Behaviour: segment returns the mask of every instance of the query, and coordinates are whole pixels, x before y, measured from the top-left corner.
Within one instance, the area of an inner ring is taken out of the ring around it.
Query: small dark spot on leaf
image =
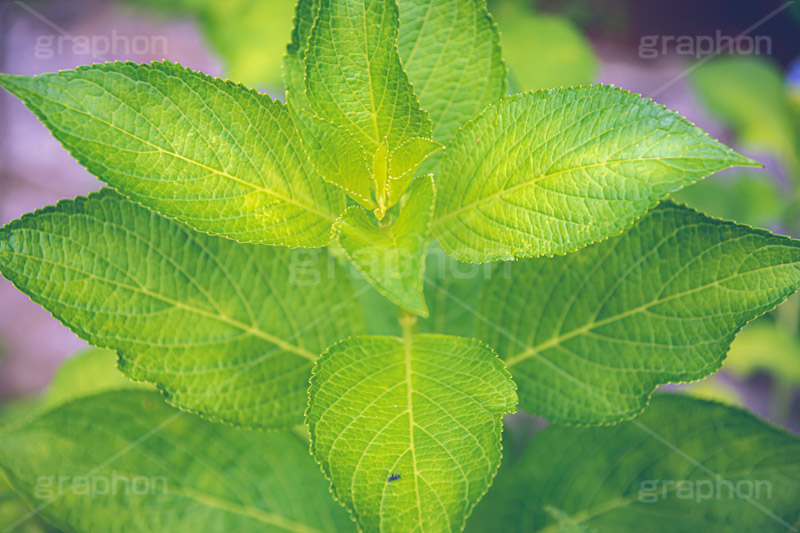
[[[401,474],[397,473],[399,474],[391,474],[387,480],[389,482],[395,481],[401,477]]]

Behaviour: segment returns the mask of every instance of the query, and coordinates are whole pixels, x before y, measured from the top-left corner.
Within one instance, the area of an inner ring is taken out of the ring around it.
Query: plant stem
[[[417,316],[401,310],[398,315],[398,319],[402,332],[404,340],[409,340],[413,335],[417,333]]]

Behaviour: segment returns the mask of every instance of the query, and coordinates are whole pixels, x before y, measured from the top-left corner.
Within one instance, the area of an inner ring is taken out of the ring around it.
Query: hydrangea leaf
[[[456,134],[445,153],[437,180],[438,189],[449,192],[438,201],[432,230],[442,247],[457,259],[469,262],[562,254],[619,233],[669,193],[721,169],[737,165],[758,165],[719,143],[674,112],[634,94],[608,86],[588,86],[513,95],[488,108]]]
[[[662,383],[698,380],[718,370],[736,333],[749,321],[775,307],[800,287],[800,241],[706,217],[685,207],[664,204],[649,213],[623,235],[566,256],[532,259],[511,263],[509,276],[495,275],[485,284],[477,315],[490,318],[479,321],[476,334],[498,350],[520,387],[520,407],[555,422],[573,424],[606,424],[633,417],[643,410],[653,389]]]
[[[296,3],[293,27],[290,41],[286,47],[286,52],[283,58],[283,78],[285,86],[287,102],[291,101],[296,106],[305,110],[311,110],[311,106],[308,100],[305,87],[305,55],[313,27],[319,13],[320,0],[298,0]]]
[[[387,209],[393,205],[388,196],[386,180],[389,154],[413,137],[431,138],[431,124],[426,112],[422,110],[401,63],[397,49],[398,31],[398,9],[394,0],[385,0],[369,3],[357,0],[321,0],[316,22],[309,36],[307,49],[304,54],[306,101],[314,113],[327,122],[345,128],[364,151],[365,157],[372,174],[372,187],[378,207],[376,213],[379,219],[383,218]],[[347,188],[358,190],[364,185],[351,185]],[[298,39],[304,28],[298,27]],[[313,13],[313,3],[308,9]]]
[[[40,119],[73,156],[92,173],[133,200],[200,230],[240,241],[299,247],[324,247],[331,239],[333,222],[345,207],[345,197],[339,190],[324,182],[310,165],[291,115],[283,104],[236,84],[197,73],[170,62],[137,65],[119,62],[94,65],[31,77],[0,74],[0,85],[23,101]]]
[[[503,63],[499,32],[487,10],[484,0],[449,0],[437,2],[422,0],[398,0],[399,15],[398,48],[403,67],[419,98],[421,106],[431,116],[433,139],[446,145],[458,129],[487,105],[500,99],[506,92],[506,70]],[[294,31],[284,59],[284,78],[287,88],[287,98],[305,109],[311,109],[305,94],[304,75],[304,59],[309,37],[320,6],[320,0],[299,0],[296,9]]]
[[[309,159],[325,180],[339,187],[366,209],[374,210],[377,206],[371,192],[374,187],[372,176],[371,161],[368,162],[365,149],[357,139],[346,129],[316,115],[312,108],[305,89],[305,54],[309,38],[320,7],[320,0],[298,0],[296,8],[294,26],[291,39],[284,58],[284,80],[286,87],[286,100],[305,145]]]
[[[507,76],[497,27],[488,12],[484,0],[445,0],[432,2],[428,0],[398,0],[400,15],[399,50],[403,65],[424,109],[428,111],[433,124],[433,139],[446,145],[458,129],[489,104],[497,101],[505,94]]]
[[[250,426],[283,427],[301,422],[308,379],[314,360],[331,343],[348,335],[360,333],[363,327],[355,294],[344,273],[337,269],[332,277],[324,261],[294,269],[293,259],[298,252],[283,248],[241,244],[199,233],[148,210],[107,189],[99,193],[38,211],[0,229],[0,272],[82,338],[96,346],[111,348],[120,353],[119,367],[129,378],[155,382],[173,404],[208,417]]]
[[[27,422],[0,429],[0,467],[12,484],[39,513],[63,530],[78,533],[95,533],[99,531],[153,532],[158,531],[245,531],[321,533],[355,531],[355,525],[332,499],[317,466],[308,454],[308,441],[294,432],[267,432],[246,430],[213,423],[168,407],[155,391],[117,390],[89,396],[61,405]]]
[[[487,496],[481,501],[467,524],[467,532],[485,532],[502,522],[505,533],[580,531],[599,533],[638,533],[644,531],[679,531],[683,533],[704,533],[710,531],[738,531],[781,532],[792,531],[800,518],[796,495],[800,492],[800,439],[742,410],[690,397],[658,394],[640,419],[611,427],[593,428],[550,427],[534,437],[520,459],[508,467],[503,466]]]
[[[312,439],[312,451],[330,480],[334,496],[350,510],[363,532],[461,531],[471,509],[488,488],[501,460],[502,415],[515,411],[516,400],[515,385],[494,352],[478,340],[438,335],[408,335],[403,338],[374,336],[356,337],[335,344],[319,359],[312,376],[307,417]]]
[[[389,227],[378,226],[363,209],[357,206],[347,209],[338,222],[339,242],[350,260],[376,289],[402,308],[415,314],[427,316],[428,312],[423,295],[423,282],[426,252],[429,241],[429,224],[435,200],[435,192],[432,177],[428,176],[416,180],[410,191],[409,196],[398,217]]]
[[[291,108],[310,159],[317,170],[326,181],[339,187],[353,199],[366,209],[373,210],[378,207],[371,191],[374,189],[372,170],[365,156],[364,148],[360,144],[345,128],[333,124],[305,110],[292,106]]]

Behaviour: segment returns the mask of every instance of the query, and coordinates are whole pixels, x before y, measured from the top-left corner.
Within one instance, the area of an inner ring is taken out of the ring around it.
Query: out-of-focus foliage
[[[42,520],[35,517],[26,520],[17,525],[17,522],[27,516],[30,512],[29,508],[13,489],[4,476],[0,472],[0,531],[11,531],[13,526],[14,533],[55,533],[59,531]]]
[[[168,2],[161,0],[129,0],[135,4],[172,15],[188,15],[196,18],[211,46],[223,61],[228,79],[250,86],[265,86],[277,88],[281,86],[281,67],[286,45],[291,31],[295,0],[172,0]]]
[[[714,401],[725,404],[735,406],[746,408],[745,402],[734,387],[726,383],[716,374],[701,381],[689,384],[681,388],[681,391],[691,396],[696,398]]]
[[[711,216],[728,220],[732,220],[756,227],[771,227],[782,221],[784,214],[788,208],[789,199],[783,194],[780,186],[772,177],[764,173],[741,170],[735,173],[719,174],[698,182],[671,195],[676,202],[685,203]]]
[[[116,369],[117,354],[113,350],[99,349],[89,349],[65,361],[56,373],[46,394],[43,399],[43,408],[51,408],[79,397],[92,395],[108,390],[115,390],[125,388],[137,388],[152,389],[153,387],[144,383],[131,381]]]
[[[753,150],[773,155],[785,171],[786,183],[780,186],[777,177],[764,172],[740,171],[734,174],[718,175],[673,194],[673,198],[715,216],[757,226],[778,227],[782,233],[796,234],[798,230],[797,186],[800,175],[800,91],[785,80],[779,67],[766,58],[757,56],[730,56],[714,59],[691,72],[690,81],[700,101],[712,116],[731,129],[737,141]],[[771,376],[779,389],[800,385],[800,340],[797,335],[797,301],[791,299],[775,312],[781,320],[761,318],[743,330],[734,341],[726,358],[725,372],[745,379],[757,372],[765,372]],[[709,384],[694,388],[719,389],[719,385]],[[783,402],[778,394],[773,402]]]
[[[742,376],[747,376],[759,371],[767,371],[796,386],[800,386],[800,339],[794,334],[774,321],[761,320],[744,329],[737,337],[729,352],[725,368],[727,372]],[[786,305],[792,305],[791,301]]]
[[[594,79],[598,66],[598,61],[588,41],[569,20],[561,16],[534,12],[524,0],[490,0],[489,9],[497,22],[502,36],[503,51],[510,73],[512,93],[518,90],[534,90],[591,83]]]
[[[770,152],[785,161],[789,171],[796,174],[800,165],[797,154],[797,126],[793,120],[790,101],[780,69],[768,60],[757,56],[722,57],[709,62],[692,72],[690,80],[700,100],[713,116],[733,129],[741,142],[755,149]]]
[[[98,393],[104,390],[124,388],[147,388],[146,384],[136,384],[124,377],[115,367],[116,354],[112,351],[100,349],[89,349],[73,356],[63,363],[56,373],[50,386],[42,397],[20,399],[4,404],[0,416],[0,424],[12,424],[22,422],[42,410],[51,408],[79,397]],[[5,477],[0,471],[0,531],[13,531],[17,533],[55,533],[59,530],[38,517],[29,517],[30,508],[11,486]]]
[[[294,4],[293,0],[175,0],[168,2],[157,0],[128,0],[134,4],[171,15],[188,15],[197,19],[211,46],[225,64],[227,78],[248,85],[279,87],[281,83],[281,63],[290,34]],[[513,89],[528,90],[592,83],[598,67],[598,62],[589,43],[571,21],[559,15],[534,12],[524,0],[491,0],[488,6],[502,33],[505,57],[511,69]]]

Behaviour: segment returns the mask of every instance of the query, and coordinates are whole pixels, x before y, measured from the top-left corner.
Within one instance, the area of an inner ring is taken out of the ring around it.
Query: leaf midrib
[[[214,508],[240,516],[248,517],[263,523],[275,526],[293,533],[325,533],[320,530],[299,522],[291,520],[280,514],[265,511],[256,507],[217,497],[207,493],[195,490],[182,485],[179,489],[170,489],[170,493],[188,498],[210,507]]]
[[[414,433],[415,425],[413,411],[412,362],[413,358],[412,353],[412,332],[410,327],[403,324],[403,338],[404,352],[405,378],[407,386],[407,396],[409,423],[409,446],[414,473],[414,485],[417,502],[418,520],[420,532],[424,533],[419,487],[419,475],[416,455]]]
[[[727,159],[702,157],[678,156],[663,157],[631,158],[624,159],[609,160],[566,168],[555,172],[543,174],[508,188],[500,190],[447,213],[433,220],[431,224],[436,225],[445,220],[478,206],[501,197],[506,194],[525,187],[530,186],[540,181],[566,173],[579,171],[606,165],[611,164],[638,162],[680,160],[721,161],[728,161]],[[611,200],[600,198],[599,200],[606,201]]]
[[[711,283],[699,286],[687,291],[679,292],[662,299],[656,299],[636,307],[598,321],[592,321],[580,327],[563,334],[558,335],[544,342],[529,347],[522,352],[505,360],[506,366],[510,367],[537,355],[542,351],[556,346],[569,339],[579,335],[585,334],[596,328],[644,311],[656,305],[700,291],[713,287],[742,275],[739,271],[729,276],[715,280]],[[775,264],[747,271],[749,273],[776,268]]]
[[[102,123],[119,132],[159,152],[176,158],[215,174],[255,190],[277,198],[283,201],[313,213],[326,220],[332,221],[336,218],[330,213],[320,211],[316,207],[305,204],[268,188],[260,186],[238,177],[234,176],[223,170],[214,168],[184,156],[176,152],[167,150],[117,126],[99,117],[38,93],[38,97],[71,111]],[[96,141],[79,136],[68,130],[55,126],[51,120],[47,123],[53,128],[71,136],[92,142]],[[158,132],[164,134],[156,128]]]
[[[236,328],[265,340],[285,350],[315,362],[318,356],[302,347],[291,344],[260,329],[254,325],[249,325],[227,316],[210,312],[151,291],[144,287],[139,287],[118,281],[98,276],[94,273],[82,270],[75,267],[44,258],[18,252],[5,251],[0,254],[7,254],[45,263],[78,273],[101,282],[106,283],[135,292],[138,292],[148,297],[160,300],[177,308],[209,318],[221,321]]]

